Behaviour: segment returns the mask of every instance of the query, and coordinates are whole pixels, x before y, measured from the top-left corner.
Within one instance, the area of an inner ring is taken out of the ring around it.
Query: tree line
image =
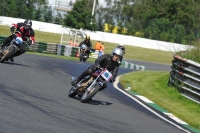
[[[64,26],[79,29],[85,29],[93,31],[104,31],[106,24],[112,25],[110,29],[105,32],[110,32],[114,30],[116,34],[122,34],[122,29],[127,29],[126,33],[123,32],[123,34],[157,40],[185,44],[190,44],[195,41],[199,39],[200,17],[199,10],[200,12],[200,0],[105,0],[104,5],[100,4],[100,0],[96,0],[94,14],[92,14],[93,4],[94,0],[76,0],[74,3],[70,2],[72,10],[63,16],[59,13],[55,16],[52,15],[52,9],[49,5],[48,0],[0,0],[0,16],[6,16],[20,18],[28,18],[34,20],[54,23],[61,24]],[[116,31],[117,28],[120,31]]]
[[[5,16],[17,18],[29,19],[38,21],[47,22],[53,23],[62,24],[62,17],[60,13],[56,13],[58,14],[55,16],[52,15],[53,12],[52,11],[53,7],[48,3],[48,0],[0,0],[0,14],[1,16]]]

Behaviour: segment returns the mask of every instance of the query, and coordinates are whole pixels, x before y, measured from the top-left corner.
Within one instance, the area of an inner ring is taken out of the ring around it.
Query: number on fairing
[[[18,44],[22,44],[22,40],[23,41],[21,37],[17,37],[15,40],[16,43]]]
[[[106,70],[102,72],[101,76],[107,81],[112,77],[112,74],[107,70]]]

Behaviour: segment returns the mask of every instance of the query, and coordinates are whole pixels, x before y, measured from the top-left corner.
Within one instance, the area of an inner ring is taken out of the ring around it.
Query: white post
[[[94,15],[94,7],[95,9],[96,0],[94,0],[93,5],[92,16]]]
[[[61,36],[60,44],[62,44],[63,36],[63,32]]]
[[[77,29],[76,31],[75,38],[73,44],[74,46],[75,44],[77,33]]]

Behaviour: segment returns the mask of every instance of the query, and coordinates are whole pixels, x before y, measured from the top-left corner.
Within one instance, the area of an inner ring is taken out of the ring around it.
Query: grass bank
[[[140,94],[146,97],[166,110],[170,112],[179,118],[186,122],[193,127],[194,127],[200,130],[200,105],[188,99],[183,96],[173,87],[168,87],[167,85],[169,76],[169,72],[151,71],[137,71],[139,72],[135,72],[123,75],[120,79],[120,83],[124,86],[126,86],[126,84],[130,84],[131,86],[131,90]]]

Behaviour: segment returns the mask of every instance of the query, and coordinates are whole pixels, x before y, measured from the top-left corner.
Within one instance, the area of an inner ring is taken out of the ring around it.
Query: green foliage
[[[125,0],[121,1],[117,0],[105,0],[107,6],[106,7],[99,4],[99,0],[96,0],[95,8],[94,12],[94,16],[92,16],[93,0],[79,0],[74,3],[69,3],[73,7],[72,11],[67,13],[63,19],[59,13],[55,18],[52,16],[52,12],[51,8],[48,4],[48,0],[27,0],[28,4],[24,1],[16,0],[0,0],[0,15],[5,16],[21,18],[27,18],[39,21],[51,22],[64,25],[65,26],[78,29],[86,29],[94,31],[98,30],[103,31],[104,29],[104,24],[107,23],[115,27],[121,27],[127,29],[127,33],[122,32],[123,29],[118,29],[117,34],[123,34],[137,36],[139,35],[135,33],[143,33],[139,37],[171,42],[185,44],[191,44],[195,41],[199,39],[200,30],[200,1],[195,0],[155,0],[151,1],[143,0]],[[110,28],[109,32],[112,32],[114,28]]]
[[[108,23],[114,26],[123,27],[127,28],[127,35],[131,35],[135,36],[135,32],[143,33],[141,37],[158,40],[171,42],[185,44],[191,44],[199,38],[198,33],[199,35],[200,21],[200,16],[198,12],[200,12],[200,2],[192,0],[164,0],[160,1],[156,0],[151,1],[143,0],[128,0],[124,1],[114,0],[106,0],[107,7],[97,6],[96,13],[97,20],[102,22],[100,24]],[[118,32],[119,34],[122,32]]]
[[[87,0],[79,0],[81,1],[77,1],[73,6],[73,9],[65,16],[64,21],[64,26],[65,26],[77,29],[86,29],[94,31],[97,29],[95,20],[93,16],[92,15],[91,9],[93,8],[88,8]]]
[[[198,41],[193,44],[194,48],[189,49],[183,52],[177,52],[177,54],[184,58],[194,61],[198,63],[200,63],[200,42]]]
[[[40,21],[51,22],[62,23],[61,19],[63,18],[60,16],[54,19],[54,18],[52,15],[52,7],[48,5],[48,0],[0,0],[0,16],[5,16],[17,18],[30,19]],[[58,20],[59,19],[61,20]]]

